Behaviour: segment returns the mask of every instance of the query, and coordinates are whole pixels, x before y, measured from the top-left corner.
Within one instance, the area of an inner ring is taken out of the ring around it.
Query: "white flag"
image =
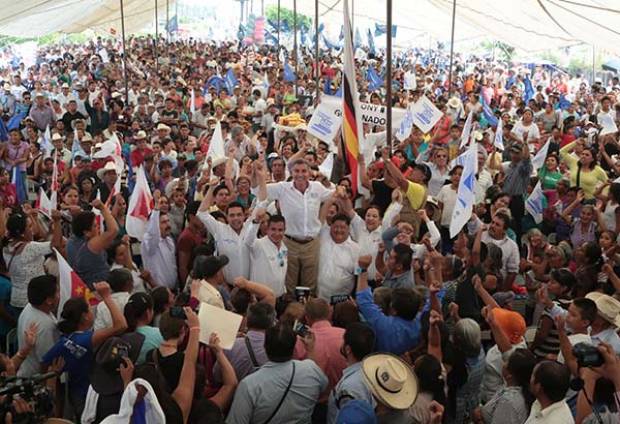
[[[43,143],[41,144],[41,148],[45,155],[45,157],[49,157],[50,154],[54,147],[53,147],[51,139],[52,139],[51,133],[49,125],[48,125],[44,133],[43,139]]]
[[[449,229],[451,238],[455,237],[469,220],[472,214],[474,201],[475,197],[474,190],[476,178],[477,158],[477,148],[470,147],[464,154],[464,167],[458,188],[457,197],[453,211]],[[476,146],[474,143],[472,146]]]
[[[195,93],[194,89],[191,90],[190,105],[190,111],[193,115],[194,114],[196,110],[195,105]]]
[[[207,158],[221,158],[226,156],[223,137],[221,129],[221,123],[218,121],[214,130],[209,146],[207,154]]]
[[[401,121],[396,131],[396,138],[402,142],[409,137],[412,131],[414,119],[412,109],[414,105],[410,105],[406,110],[404,118]]]
[[[323,162],[319,165],[319,172],[328,178],[328,179],[331,178],[334,162],[333,154],[329,152]]]
[[[461,142],[459,148],[460,149],[467,145],[469,141],[472,128],[473,116],[473,109],[468,115],[468,116],[464,125],[464,126],[461,137]]]
[[[126,220],[126,228],[127,234],[142,241],[152,209],[153,198],[148,184],[143,166],[141,165],[138,169],[136,176],[136,182],[133,191],[129,200],[128,210]]]
[[[340,128],[342,123],[342,99],[338,97],[332,96],[322,95],[318,104],[307,126],[308,133],[331,146],[335,151],[334,139]]]
[[[539,169],[543,167],[546,159],[549,147],[551,141],[551,137],[550,137],[543,147],[542,147],[537,153],[531,160],[532,165],[534,170],[538,171]]]
[[[526,201],[525,208],[530,214],[534,219],[537,224],[543,221],[544,202],[546,198],[543,191],[541,186],[541,182],[539,181]]]
[[[51,205],[51,200],[47,195],[44,189],[42,188],[40,189],[39,200],[39,206],[38,208],[41,213],[47,217],[51,219],[51,210],[55,208],[56,207]]]
[[[499,150],[504,151],[505,149],[503,142],[503,122],[500,118],[497,126],[494,141],[494,146]]]

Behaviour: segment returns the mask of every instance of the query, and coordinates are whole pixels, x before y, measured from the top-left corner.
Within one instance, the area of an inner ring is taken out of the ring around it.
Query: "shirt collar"
[[[562,409],[565,402],[566,401],[562,400],[549,405],[547,408],[543,409],[539,409],[539,410],[536,415],[539,417],[545,418],[559,410]],[[542,404],[541,406],[539,402],[539,408],[542,408]]]
[[[313,329],[327,328],[332,327],[332,326],[329,321],[325,320],[321,320],[321,321],[316,322],[310,327]]]

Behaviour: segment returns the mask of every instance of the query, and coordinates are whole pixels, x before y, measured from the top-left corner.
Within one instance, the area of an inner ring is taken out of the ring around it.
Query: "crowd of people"
[[[402,143],[382,128],[365,123],[359,158],[362,191],[352,185],[339,134],[330,144],[310,136],[307,125],[318,104],[316,71],[321,91],[336,91],[342,78],[342,56],[325,53],[317,67],[309,54],[298,64],[295,82],[285,80],[280,55],[273,49],[192,40],[168,42],[136,37],[128,40],[125,61],[115,40],[41,48],[33,67],[13,60],[14,67],[0,70],[2,118],[6,139],[0,143],[0,228],[4,244],[0,260],[0,368],[4,381],[55,372],[44,384],[55,398],[49,415],[83,423],[458,423],[620,423],[620,181],[620,147],[617,124],[620,119],[620,85],[616,77],[607,85],[567,74],[459,55],[451,80],[429,52],[404,51],[394,72],[394,107],[405,108],[426,95],[444,115],[428,134],[414,126]],[[472,215],[456,236],[450,232],[463,169],[458,157],[472,147],[478,152]],[[355,60],[360,101],[385,105],[384,87],[371,91],[365,77],[369,67],[382,74],[385,59],[364,53]],[[243,316],[232,346],[223,347],[226,334],[202,334],[216,308]],[[6,422],[37,422],[35,405],[22,395],[0,398]],[[86,287],[62,302],[64,260]],[[129,210],[141,175],[145,175],[153,203]],[[537,186],[544,194],[542,218],[534,217],[525,203]],[[499,149],[487,110],[501,123],[504,150]],[[57,199],[57,208],[46,212],[41,209],[41,196]],[[128,223],[142,218],[144,231],[138,237]],[[463,129],[470,115],[474,128],[463,144]],[[211,146],[222,131],[223,154]],[[117,141],[121,151],[108,152],[109,140]],[[543,148],[548,150],[539,167],[534,159]]]

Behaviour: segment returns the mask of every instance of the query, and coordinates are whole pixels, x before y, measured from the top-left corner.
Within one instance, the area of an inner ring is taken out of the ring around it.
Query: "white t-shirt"
[[[44,355],[49,351],[59,338],[60,334],[57,328],[57,320],[53,313],[48,314],[36,308],[30,304],[27,304],[21,313],[18,320],[17,329],[18,345],[20,349],[24,346],[24,332],[30,327],[31,323],[37,323],[37,337],[35,347],[29,354],[18,369],[17,374],[20,377],[28,377],[41,372],[41,362]]]
[[[533,121],[529,126],[525,126],[522,121],[518,121],[513,128],[512,132],[519,141],[523,142],[523,138],[525,133],[529,134],[528,135],[527,140],[531,142],[536,139],[540,139],[540,133],[537,125]]]
[[[11,277],[12,288],[10,305],[19,308],[24,308],[28,302],[27,295],[27,290],[30,280],[45,273],[43,265],[45,260],[45,256],[52,253],[50,242],[36,242],[32,241],[27,243],[19,253],[13,255],[15,247],[5,248],[3,252],[5,262],[8,266]]]
[[[452,188],[451,185],[444,185],[439,192],[437,196],[437,201],[443,204],[443,207],[440,224],[443,227],[449,227],[457,197],[457,191]]]

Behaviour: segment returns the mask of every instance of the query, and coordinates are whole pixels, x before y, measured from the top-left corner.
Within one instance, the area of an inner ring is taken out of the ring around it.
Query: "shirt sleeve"
[[[409,181],[408,183],[408,187],[406,192],[406,196],[409,201],[411,206],[414,210],[418,210],[422,205],[424,203],[426,191],[425,187],[417,183]]]
[[[250,220],[245,233],[244,240],[244,241],[247,246],[251,248],[254,247],[255,244],[257,240],[257,233],[259,225],[251,221]]]
[[[51,246],[51,242],[33,242],[28,243],[27,247],[30,253],[36,256],[44,256],[52,253]]]
[[[48,365],[52,363],[57,357],[61,356],[62,348],[62,342],[63,341],[59,340],[42,356],[41,363],[44,365]],[[38,345],[38,341],[37,339],[37,343]]]
[[[227,424],[249,424],[251,421],[253,407],[254,409],[253,401],[250,395],[246,381],[242,380],[236,389],[232,405],[226,421]]]
[[[280,198],[281,192],[283,188],[283,184],[281,183],[271,183],[266,185],[267,191],[267,198],[271,200],[276,200]]]
[[[381,322],[387,318],[382,312],[379,308],[374,302],[372,296],[370,288],[367,288],[362,291],[357,291],[356,301],[359,309],[362,314],[368,323],[376,329],[376,328]]]
[[[37,332],[37,340],[35,346],[35,355],[37,359],[42,358],[53,348],[57,342],[57,334],[54,327],[50,326],[45,326]]]
[[[161,237],[159,225],[160,210],[154,210],[151,215],[147,224],[147,227],[142,245],[145,253],[150,254],[154,253],[158,246]]]
[[[519,256],[518,248],[514,244],[512,248],[511,247],[511,252],[507,259],[506,266],[506,271],[509,273],[517,273],[519,268],[520,254]]]
[[[210,233],[217,239],[221,233],[220,229],[223,224],[218,221],[207,211],[198,212],[197,216],[207,229],[209,233]]]

